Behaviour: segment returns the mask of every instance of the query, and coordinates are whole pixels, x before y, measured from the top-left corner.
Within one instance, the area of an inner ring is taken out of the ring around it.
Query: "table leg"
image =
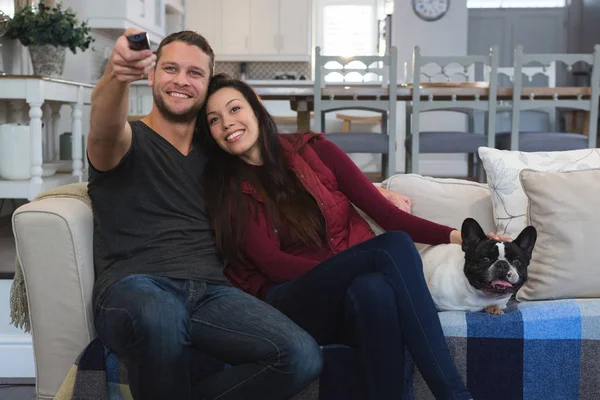
[[[0,124],[8,123],[8,112],[6,102],[2,101],[0,101]]]
[[[29,123],[30,127],[31,165],[31,183],[38,184],[42,184],[42,165],[43,161],[42,144],[42,117],[43,113],[41,108],[43,103],[38,101],[28,102],[30,108],[29,113],[30,120]]]
[[[310,111],[308,105],[308,101],[305,99],[296,99],[295,104],[291,104],[293,110],[295,107],[297,114],[297,132],[305,132],[310,130]]]
[[[53,160],[60,160],[60,137],[59,128],[60,112],[62,105],[59,103],[51,103],[52,116],[51,117],[51,132],[50,136],[53,147],[50,147],[53,154]]]
[[[310,112],[308,111],[298,111],[297,114],[297,128],[298,132],[305,132],[310,130]]]
[[[43,162],[52,161],[53,144],[51,140],[51,117],[52,111],[50,106],[48,102],[45,102],[42,108],[43,114],[42,118],[43,122],[42,138]]]
[[[83,174],[82,169],[83,165],[82,160],[82,103],[76,103],[71,105],[72,109],[72,161],[73,159],[72,168],[72,176],[79,176],[79,180],[81,183]]]
[[[583,134],[587,136],[589,133],[589,111],[575,110],[570,110],[568,111],[564,111],[563,114],[565,121],[565,125],[567,133],[578,133]]]

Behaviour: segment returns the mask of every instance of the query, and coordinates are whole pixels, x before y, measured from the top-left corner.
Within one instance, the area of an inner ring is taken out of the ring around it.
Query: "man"
[[[218,258],[208,217],[205,212],[201,180],[204,158],[198,144],[193,140],[196,117],[204,101],[214,65],[214,53],[206,40],[195,32],[186,31],[172,34],[162,41],[155,56],[150,50],[131,51],[125,37],[138,31],[128,30],[117,41],[106,69],[92,95],[91,126],[88,142],[90,176],[88,188],[94,214],[94,251],[96,278],[93,301],[95,326],[100,340],[126,361],[131,389],[134,399],[282,399],[291,397],[319,376],[322,363],[320,349],[314,340],[282,314],[264,303],[230,286],[223,273],[223,262]],[[143,77],[146,69],[153,89],[154,104],[151,113],[140,121],[127,123],[129,84]],[[194,348],[235,366],[198,382],[192,382],[190,355]]]

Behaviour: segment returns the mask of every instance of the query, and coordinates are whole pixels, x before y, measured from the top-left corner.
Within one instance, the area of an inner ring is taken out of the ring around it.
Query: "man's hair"
[[[163,47],[174,42],[181,42],[198,47],[202,51],[209,56],[210,60],[209,64],[210,72],[209,77],[213,75],[215,63],[215,55],[213,49],[205,38],[201,35],[193,31],[186,30],[174,33],[171,34],[162,40],[156,52],[157,63],[161,56]]]

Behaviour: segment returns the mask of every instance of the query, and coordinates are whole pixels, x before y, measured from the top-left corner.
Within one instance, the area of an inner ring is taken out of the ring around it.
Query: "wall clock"
[[[450,3],[450,0],[412,0],[413,9],[416,15],[422,19],[426,21],[434,21],[438,20],[444,16],[448,11]]]

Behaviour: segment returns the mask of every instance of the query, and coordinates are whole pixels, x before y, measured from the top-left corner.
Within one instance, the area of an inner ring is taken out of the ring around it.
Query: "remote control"
[[[139,33],[127,36],[127,41],[128,39],[130,49],[137,51],[143,50],[150,49],[150,43],[146,32]]]

